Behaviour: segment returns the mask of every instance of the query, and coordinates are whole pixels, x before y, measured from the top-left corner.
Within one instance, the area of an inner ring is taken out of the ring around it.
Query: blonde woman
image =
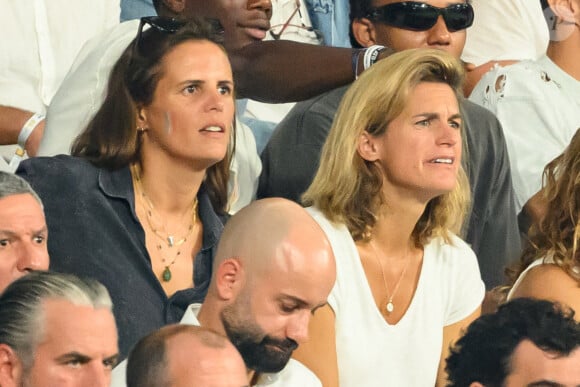
[[[530,243],[523,253],[519,264],[509,272],[513,284],[507,298],[531,297],[555,301],[566,304],[576,311],[576,318],[580,318],[580,254],[578,244],[580,237],[580,128],[574,136],[565,152],[547,165],[544,171],[544,187],[540,194],[543,215],[539,223],[533,226],[529,233]]]
[[[445,359],[450,345],[467,325],[480,314],[480,307],[485,291],[474,252],[453,233],[460,230],[469,199],[468,181],[461,166],[462,140],[462,117],[458,106],[463,78],[462,66],[448,54],[437,50],[418,49],[403,51],[379,62],[354,83],[343,99],[322,153],[320,166],[312,184],[304,196],[305,204],[314,206],[309,210],[328,235],[337,259],[337,279],[327,305],[316,312],[312,322],[310,341],[300,347],[296,355],[320,377],[325,387],[424,386],[443,385],[445,380],[441,359]]]

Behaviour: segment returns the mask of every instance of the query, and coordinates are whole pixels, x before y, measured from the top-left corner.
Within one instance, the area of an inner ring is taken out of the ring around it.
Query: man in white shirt
[[[3,37],[0,41],[0,108],[0,144],[19,144],[19,153],[23,156],[25,148],[29,155],[35,155],[44,129],[44,117],[46,110],[82,45],[95,35],[119,23],[119,0],[96,1],[92,0],[71,1],[67,0],[5,0],[0,3],[0,24]],[[13,171],[13,166],[9,168],[4,158],[10,158],[14,154],[15,146],[0,146],[0,170]]]
[[[580,0],[571,0],[563,2],[555,0],[541,0],[546,18],[544,28],[550,32],[550,41],[546,54],[534,61],[528,60],[506,67],[498,67],[486,74],[477,85],[470,97],[471,101],[475,102],[495,113],[502,125],[508,150],[516,199],[516,209],[519,213],[533,195],[541,189],[543,172],[545,165],[565,150],[580,124]]]
[[[289,387],[321,387],[320,382],[310,370],[290,357],[299,344],[308,339],[308,326],[310,318],[314,311],[324,305],[336,278],[334,255],[325,234],[311,216],[300,206],[284,199],[275,198],[257,201],[244,208],[230,219],[224,229],[213,266],[213,275],[204,304],[190,304],[182,319],[181,324],[202,325],[228,337],[241,354],[248,370],[248,377],[252,386]],[[113,387],[124,386],[125,362],[113,371]]]

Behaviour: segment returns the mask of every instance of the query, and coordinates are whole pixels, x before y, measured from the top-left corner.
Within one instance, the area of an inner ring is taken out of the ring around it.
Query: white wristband
[[[28,119],[22,128],[19,134],[17,142],[19,146],[23,149],[25,149],[25,145],[27,140],[33,131],[36,127],[45,117],[43,114],[35,113]]]
[[[383,51],[385,47],[381,45],[372,45],[365,50],[365,53],[363,58],[364,70],[366,70],[371,67],[374,63],[376,63],[379,53]]]

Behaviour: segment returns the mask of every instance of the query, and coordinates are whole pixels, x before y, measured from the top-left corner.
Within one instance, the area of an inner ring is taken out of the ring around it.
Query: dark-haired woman
[[[227,200],[228,169],[232,154],[234,104],[232,71],[221,44],[221,37],[210,24],[202,20],[182,21],[160,18],[143,19],[137,37],[124,52],[111,73],[106,99],[86,129],[73,143],[72,156],[32,159],[23,163],[18,173],[29,181],[43,200],[52,241],[49,245],[51,269],[94,277],[106,285],[112,297],[119,334],[121,358],[125,356],[133,344],[145,334],[166,324],[178,321],[189,303],[202,301],[207,290],[215,248],[222,230]],[[148,24],[152,27],[144,31],[142,27]]]

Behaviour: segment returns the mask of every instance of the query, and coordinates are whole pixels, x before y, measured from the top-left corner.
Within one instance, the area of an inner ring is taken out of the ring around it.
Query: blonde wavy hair
[[[545,214],[539,223],[532,225],[528,233],[530,243],[525,249],[518,264],[507,271],[508,276],[513,284],[522,272],[534,261],[539,258],[549,259],[563,270],[580,284],[580,273],[573,268],[580,268],[580,254],[578,247],[580,236],[580,130],[579,127],[565,151],[546,166],[543,173],[543,192],[547,205]]]
[[[380,61],[362,75],[348,90],[341,102],[331,129],[322,151],[320,165],[312,183],[303,196],[304,205],[313,205],[320,209],[330,221],[344,223],[355,240],[369,240],[380,206],[386,202],[382,194],[383,174],[375,163],[364,160],[357,151],[358,139],[365,131],[375,137],[381,136],[388,128],[390,122],[400,115],[408,101],[409,94],[419,83],[426,82],[444,83],[451,87],[458,100],[462,98],[463,68],[459,61],[444,51],[428,49],[413,49],[400,52]],[[464,169],[460,167],[455,188],[450,192],[432,199],[427,205],[412,234],[417,246],[423,246],[432,236],[440,236],[449,242],[449,231],[460,233],[470,199],[469,184]]]

